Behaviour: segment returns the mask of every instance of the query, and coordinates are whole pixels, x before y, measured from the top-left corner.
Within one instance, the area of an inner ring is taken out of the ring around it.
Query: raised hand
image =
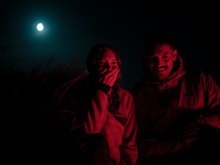
[[[189,124],[182,129],[182,141],[185,147],[191,147],[194,142],[198,141],[200,137],[201,125],[199,122],[199,118],[193,123]]]
[[[118,74],[120,70],[119,68],[113,68],[113,69],[109,71],[110,70],[106,70],[106,69],[101,71],[98,76],[97,78],[98,82],[100,82],[111,87],[113,86],[117,78]]]

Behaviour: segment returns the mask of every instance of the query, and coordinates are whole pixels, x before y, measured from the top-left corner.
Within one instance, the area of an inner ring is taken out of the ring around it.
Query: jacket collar
[[[140,84],[149,85],[155,86],[156,87],[162,90],[165,89],[171,88],[177,85],[179,78],[180,78],[185,75],[186,70],[185,72],[183,60],[178,54],[176,62],[174,63],[174,67],[172,72],[170,76],[165,80],[156,80],[153,76],[146,72],[144,77],[140,82]]]

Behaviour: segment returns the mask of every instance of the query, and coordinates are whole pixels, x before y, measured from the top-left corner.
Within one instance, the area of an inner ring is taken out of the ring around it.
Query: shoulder
[[[119,90],[119,94],[122,99],[126,99],[133,100],[133,97],[130,91],[126,89],[120,88]]]
[[[202,70],[191,70],[187,71],[186,75],[185,76],[185,84],[189,86],[189,87],[192,86],[196,89],[199,89],[204,91],[205,93],[207,90],[211,90],[213,89],[217,90],[219,89],[218,85],[212,77],[208,72],[201,69]]]
[[[125,109],[129,109],[134,106],[134,100],[132,95],[129,90],[128,90],[121,88],[120,89],[120,95],[119,93],[120,99],[120,103]]]
[[[134,100],[132,95],[129,90],[121,88],[119,89],[120,93],[120,107],[122,108],[119,108],[119,112],[122,114],[126,115],[127,117],[133,113],[134,113]]]
[[[207,72],[201,69],[188,69],[185,75],[185,77],[187,80],[188,81],[189,81],[197,83],[203,83],[201,84],[206,83],[211,80],[212,80],[212,79],[211,75]]]
[[[202,75],[204,71],[201,69],[197,69],[187,68],[186,70],[185,77],[189,79],[195,79],[199,80],[201,75]]]
[[[205,72],[201,69],[197,69],[187,68],[186,71],[185,76],[184,74],[183,80],[184,80],[186,84],[193,85],[193,84],[196,85],[201,84],[201,80],[205,78],[207,76]]]

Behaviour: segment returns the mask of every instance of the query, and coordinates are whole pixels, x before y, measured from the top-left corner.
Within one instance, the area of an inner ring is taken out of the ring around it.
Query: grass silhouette
[[[0,49],[0,70],[1,104],[3,128],[2,133],[6,144],[5,152],[12,156],[18,156],[25,155],[37,160],[43,160],[46,156],[49,160],[49,154],[53,154],[53,160],[63,157],[67,158],[72,157],[75,153],[73,148],[76,147],[71,135],[70,135],[62,129],[62,123],[60,123],[60,110],[57,106],[67,90],[76,82],[86,77],[88,71],[79,66],[79,61],[72,59],[67,65],[61,64],[53,66],[56,57],[52,56],[48,58],[42,58],[32,63],[28,66],[19,66],[18,64],[20,59],[8,53],[8,48],[6,47]]]

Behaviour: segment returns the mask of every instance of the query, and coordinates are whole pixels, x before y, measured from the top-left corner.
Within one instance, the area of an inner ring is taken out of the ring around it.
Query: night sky
[[[7,62],[12,58],[18,61],[12,67],[17,68],[29,65],[40,58],[42,63],[52,56],[56,57],[54,61],[55,64],[66,64],[72,59],[79,63],[79,67],[85,68],[85,60],[89,51],[94,44],[105,42],[111,43],[119,49],[120,54],[122,61],[122,79],[121,83],[124,88],[132,88],[142,75],[141,64],[143,53],[143,44],[145,36],[154,32],[160,31],[172,33],[177,39],[180,55],[184,58],[186,65],[195,68],[202,68],[210,73],[217,82],[220,82],[220,77],[218,73],[220,67],[218,59],[219,53],[219,31],[220,27],[219,22],[219,17],[220,11],[216,1],[176,1],[138,1],[96,0],[49,1],[43,0],[34,1],[23,0],[19,1],[1,1],[0,9],[1,18],[0,37],[0,55],[1,65],[8,65]],[[41,33],[37,32],[36,25],[39,22],[43,22],[46,30]]]

